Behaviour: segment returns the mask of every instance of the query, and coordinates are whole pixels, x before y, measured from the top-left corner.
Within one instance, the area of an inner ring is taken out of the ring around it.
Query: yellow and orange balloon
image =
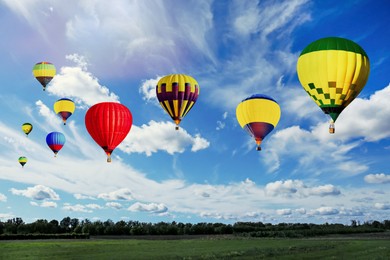
[[[75,103],[71,100],[67,98],[61,98],[55,102],[53,108],[55,113],[61,117],[63,121],[64,125],[66,125],[66,122],[69,117],[74,113],[75,109]]]
[[[277,125],[280,119],[281,114],[281,110],[279,104],[272,98],[266,95],[260,94],[254,94],[245,99],[240,103],[238,105],[236,109],[236,117],[241,127],[247,131],[249,135],[253,137],[257,145],[257,150],[261,150],[261,144],[263,140]]]

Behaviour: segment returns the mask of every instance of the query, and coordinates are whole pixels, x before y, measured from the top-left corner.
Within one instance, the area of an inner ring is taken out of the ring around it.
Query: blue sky
[[[154,1],[109,1],[1,0],[0,5],[0,28],[3,36],[0,42],[1,85],[0,102],[0,220],[21,216],[28,223],[42,218],[51,220],[66,217],[95,220],[118,220],[202,222],[219,222],[232,223],[237,221],[337,223],[349,224],[351,219],[363,221],[388,219],[390,211],[390,171],[388,165],[390,154],[390,63],[388,45],[390,38],[390,4],[386,1],[250,1],[184,1],[176,0]],[[337,36],[351,39],[363,47],[370,58],[371,74],[363,91],[340,116],[336,124],[336,134],[328,135],[328,119],[302,89],[296,75],[296,62],[301,51],[312,41],[329,36]],[[90,106],[101,101],[116,101],[125,105],[133,112],[133,127],[124,142],[114,151],[112,163],[107,163],[105,153],[90,137],[85,127],[84,116]],[[276,129],[264,140],[261,153],[255,150],[255,143],[238,124],[234,110],[241,100],[255,92],[272,96],[281,105],[282,117]],[[201,88],[197,103],[182,122],[180,131],[176,131],[171,119],[158,104],[155,94],[155,86],[160,77],[174,73],[182,73],[194,76]],[[32,67],[39,61],[49,61],[56,65],[57,74],[45,91],[32,75]],[[54,101],[66,97],[76,101],[76,110],[65,127],[53,111]],[[66,137],[66,144],[55,159],[44,138],[51,131],[61,131]],[[21,124],[31,122],[35,127],[27,139],[22,131]],[[18,162],[19,156],[26,156],[29,160],[23,169]]]

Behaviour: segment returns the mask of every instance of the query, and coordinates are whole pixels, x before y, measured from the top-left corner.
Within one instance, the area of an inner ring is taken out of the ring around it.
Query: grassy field
[[[334,237],[303,239],[248,239],[229,237],[214,237],[193,239],[165,240],[156,239],[152,240],[140,239],[101,239],[79,240],[51,240],[29,241],[0,241],[0,259],[109,259],[265,259],[384,259],[390,259],[390,237]]]

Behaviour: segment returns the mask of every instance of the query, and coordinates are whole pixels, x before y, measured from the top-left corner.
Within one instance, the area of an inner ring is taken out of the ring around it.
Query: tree
[[[64,233],[70,232],[71,225],[71,221],[70,217],[67,217],[63,218],[60,222],[60,227],[63,232],[66,232]]]

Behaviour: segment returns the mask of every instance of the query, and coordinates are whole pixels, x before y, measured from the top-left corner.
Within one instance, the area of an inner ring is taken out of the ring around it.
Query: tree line
[[[120,235],[125,236],[156,235],[231,235],[257,237],[304,237],[331,234],[365,233],[370,232],[382,232],[390,229],[390,220],[378,221],[370,221],[362,223],[352,219],[350,225],[339,224],[283,223],[276,224],[257,222],[237,222],[233,224],[215,223],[209,223],[203,222],[199,223],[165,222],[159,222],[155,223],[135,221],[125,221],[123,220],[115,222],[109,219],[105,221],[91,221],[88,219],[80,220],[76,218],[65,217],[61,221],[53,220],[49,221],[44,219],[39,219],[31,223],[26,223],[20,218],[13,218],[3,222],[0,221],[0,239],[6,239],[12,237],[21,238],[45,238],[45,235],[51,234],[59,238],[89,238],[89,236]]]

